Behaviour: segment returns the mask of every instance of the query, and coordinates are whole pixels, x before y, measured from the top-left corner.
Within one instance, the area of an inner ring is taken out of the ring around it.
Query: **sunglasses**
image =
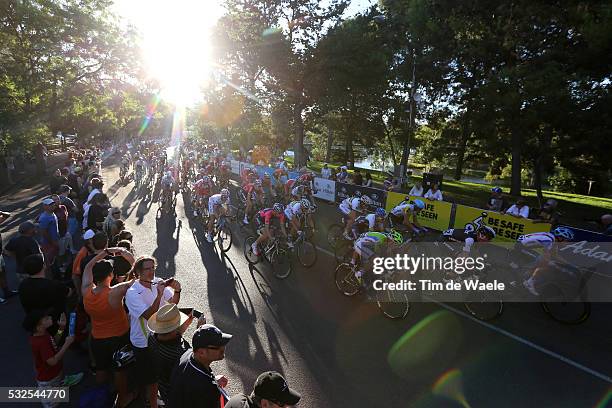
[[[121,212],[114,212],[111,214],[116,215],[121,215]]]

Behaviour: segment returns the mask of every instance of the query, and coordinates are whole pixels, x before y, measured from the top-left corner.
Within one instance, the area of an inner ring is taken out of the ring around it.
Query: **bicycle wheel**
[[[348,296],[353,296],[360,292],[361,288],[360,281],[356,278],[354,274],[353,267],[348,263],[344,263],[339,265],[336,269],[334,276],[335,282],[337,288],[343,295]]]
[[[503,301],[499,299],[495,300],[487,297],[485,292],[480,294],[476,294],[475,297],[480,297],[477,299],[473,299],[473,301],[464,303],[465,309],[474,317],[482,321],[486,321],[494,319],[503,313]]]
[[[256,237],[252,236],[248,236],[245,240],[243,249],[245,257],[249,264],[254,265],[258,263],[260,259],[260,257],[254,254],[252,248],[252,244],[256,241]]]
[[[217,233],[217,238],[219,246],[222,252],[227,252],[231,247],[233,239],[232,234],[231,227],[226,223],[224,223]]]
[[[309,240],[303,239],[296,247],[297,256],[298,260],[303,267],[310,268],[316,263],[317,259],[317,248],[315,244]]]
[[[385,317],[392,319],[400,319],[406,317],[410,309],[410,303],[407,294],[401,291],[389,290],[382,291],[375,291],[377,305]],[[399,283],[400,277],[396,274],[384,278],[385,282]]]
[[[283,279],[287,278],[290,274],[292,269],[291,264],[291,257],[289,252],[285,249],[277,246],[276,248],[271,251],[268,255],[268,260],[272,267],[275,277],[279,279]]]
[[[546,284],[540,291],[542,300],[540,304],[543,310],[554,320],[562,324],[574,325],[582,323],[589,318],[591,311],[591,304],[581,299],[576,301],[569,301],[562,288],[554,284]]]
[[[343,240],[338,242],[338,243],[334,249],[334,255],[335,259],[338,264],[343,263],[349,263],[352,257],[354,250],[352,241]]]
[[[332,225],[331,225],[328,231],[327,238],[328,244],[329,242],[330,247],[335,249],[339,241],[343,241],[344,240],[343,236],[344,228],[342,225],[338,224],[334,224]]]

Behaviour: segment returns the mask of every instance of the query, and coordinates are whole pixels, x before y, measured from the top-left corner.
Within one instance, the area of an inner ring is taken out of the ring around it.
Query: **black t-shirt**
[[[22,306],[26,314],[35,309],[44,309],[53,308],[52,316],[57,319],[61,313],[65,311],[66,307],[66,298],[69,292],[69,288],[60,282],[45,278],[35,278],[29,277],[22,281],[19,287],[19,295]]]
[[[231,397],[228,402],[225,406],[225,408],[259,408],[255,403],[250,397],[243,394],[239,394]]]
[[[215,380],[215,375],[210,369],[203,366],[197,362],[193,356],[193,350],[189,349],[183,355],[171,375],[169,400],[167,405],[171,407],[192,408],[216,408],[221,406],[220,402],[221,394]]]
[[[97,223],[103,223],[107,212],[107,209],[99,205],[95,204],[90,207],[88,214],[88,224],[87,222],[88,229],[97,230],[101,230],[101,227],[98,226]]]
[[[21,235],[17,235],[10,239],[6,245],[5,249],[14,253],[16,261],[19,269],[24,258],[29,255],[36,254],[40,254],[41,250],[39,244],[33,237]]]
[[[75,215],[75,210],[76,206],[73,200],[68,197],[61,197],[61,204],[65,206],[67,210],[68,214],[68,218],[74,217]]]
[[[113,271],[115,276],[125,276],[130,271],[132,266],[123,256],[119,255],[120,256],[115,256],[111,258],[113,261]]]

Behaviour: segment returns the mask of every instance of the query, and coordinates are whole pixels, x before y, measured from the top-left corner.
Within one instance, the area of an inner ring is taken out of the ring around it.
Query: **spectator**
[[[6,279],[6,272],[4,262],[2,256],[2,236],[0,233],[0,288],[2,288],[5,297],[10,297],[11,293],[9,289],[8,290],[8,285]],[[0,224],[10,217],[10,213],[0,211]],[[6,299],[1,297],[0,298],[0,305],[6,303]]]
[[[612,214],[604,214],[606,215],[602,215],[600,220],[603,228],[603,234],[608,236],[612,235]]]
[[[210,367],[210,363],[224,359],[225,347],[233,336],[223,332],[215,326],[208,323],[196,329],[193,336],[192,343],[193,349],[185,352],[181,357],[178,365],[174,370],[171,377],[169,403],[169,407],[194,408],[201,407],[212,408],[223,407],[227,401],[227,395],[223,389],[229,381],[223,376],[215,376]]]
[[[436,183],[432,183],[431,187],[426,193],[423,197],[429,200],[443,201],[443,197],[442,194],[440,190],[438,190],[438,184]]]
[[[165,281],[155,276],[156,262],[155,258],[145,256],[138,259],[133,266],[132,275],[138,279],[126,293],[126,304],[128,308],[131,321],[130,340],[134,350],[138,375],[141,384],[146,390],[146,395],[151,408],[157,408],[157,370],[155,357],[148,345],[149,332],[146,328],[146,321],[165,304],[170,303],[179,304],[181,288],[179,281],[171,278]]]
[[[383,183],[384,189],[387,191],[391,191],[393,188],[393,174],[389,173],[387,173],[387,175]]]
[[[411,196],[415,196],[422,197],[423,195],[423,191],[422,182],[417,181],[413,186],[410,191],[408,195]]]
[[[62,176],[61,172],[58,168],[57,170],[55,170],[50,180],[49,185],[50,189],[50,193],[53,194],[57,193],[60,186],[67,183],[68,181],[67,177],[63,176]]]
[[[241,394],[232,397],[224,408],[243,408],[256,407],[267,408],[292,406],[297,405],[301,398],[299,393],[288,387],[286,380],[280,373],[272,371],[261,373],[255,382],[252,393],[248,396]]]
[[[82,282],[81,280],[82,270],[81,266],[86,258],[91,255],[95,255],[96,252],[93,243],[93,239],[96,234],[93,230],[87,230],[83,235],[84,243],[83,247],[78,251],[73,262],[72,273],[72,278],[75,288],[80,288]],[[98,242],[98,247],[104,248],[106,245],[106,236],[104,235],[105,242]],[[80,291],[76,291],[78,296],[80,301]],[[102,241],[102,237],[99,236],[98,241]]]
[[[491,189],[491,196],[487,204],[487,209],[493,211],[500,212],[504,209],[503,190],[499,187],[495,187]]]
[[[110,241],[118,243],[123,240],[129,241],[131,245],[132,244],[132,248],[131,251],[134,252],[134,249],[132,241],[133,241],[133,237],[131,232],[128,230],[123,229]]]
[[[43,211],[39,217],[38,222],[39,222],[38,229],[41,236],[40,242],[41,244],[41,248],[45,258],[45,264],[49,267],[53,264],[58,253],[59,247],[59,238],[58,221],[54,212],[56,205],[53,199],[49,198],[45,198],[42,202],[43,207]]]
[[[372,188],[373,186],[373,182],[371,174],[368,172],[367,171],[364,186],[367,187]]]
[[[23,325],[26,330],[31,333],[30,344],[33,357],[36,374],[36,379],[39,389],[46,389],[50,387],[70,386],[75,385],[82,379],[84,373],[80,373],[73,375],[64,377],[63,370],[63,356],[74,341],[74,336],[67,336],[62,347],[58,349],[56,345],[60,340],[66,325],[66,318],[64,313],[58,323],[60,328],[57,332],[55,340],[48,331],[54,324],[53,319],[47,310],[38,309],[29,312],[24,321]],[[55,407],[60,404],[56,402],[42,402],[43,407]]]
[[[80,289],[85,309],[91,320],[91,350],[96,366],[96,383],[101,384],[108,382],[110,371],[114,368],[113,357],[114,353],[128,344],[130,328],[128,317],[122,303],[123,298],[134,281],[126,282],[111,286],[114,275],[113,261],[103,259],[109,255],[122,257],[132,264],[134,261],[133,255],[123,248],[108,248],[95,255],[87,264],[83,273],[82,285]],[[117,369],[114,373],[114,384],[118,394],[117,401],[117,406],[124,407],[135,399],[135,395],[128,392],[127,371]]]
[[[341,166],[338,173],[337,172],[336,178],[338,182],[346,183],[348,179],[348,170],[347,166]]]
[[[108,212],[108,214],[103,224],[102,229],[106,234],[109,239],[111,239],[120,232],[118,225],[118,221],[121,221],[121,210],[117,207],[112,207]]]
[[[16,265],[16,271],[19,277],[23,278],[24,273],[23,266],[23,261],[27,256],[35,254],[42,254],[40,247],[34,236],[36,232],[36,228],[34,224],[28,220],[19,225],[18,234],[10,239],[4,249],[4,254],[14,258]]]
[[[115,278],[113,284],[119,283],[125,281],[127,276],[131,269],[133,263],[128,262],[123,256],[118,255],[112,258],[113,262],[113,271]],[[133,255],[133,251],[132,246],[130,241],[126,240],[123,240],[112,246],[126,249],[129,253]]]
[[[331,171],[329,168],[327,163],[326,162],[323,166],[323,167],[321,170],[321,177],[325,179],[330,179],[331,175]]]
[[[72,188],[68,185],[61,185],[59,191],[60,203],[65,206],[68,214],[67,223],[68,224],[67,231],[70,236],[70,240],[77,236],[79,228],[78,227],[77,214],[79,213],[79,209],[71,198],[69,198]]]
[[[554,199],[548,199],[544,204],[539,210],[535,220],[532,222],[537,223],[550,223],[552,228],[556,227],[559,222],[560,215],[557,210],[558,202]]]
[[[511,215],[518,218],[529,218],[529,208],[526,204],[524,199],[519,197],[513,205],[507,209],[504,213]]]
[[[45,266],[43,258],[40,254],[35,254],[24,257],[23,264],[23,270],[29,277],[23,280],[19,287],[19,299],[26,314],[36,309],[51,309],[51,314],[55,320],[59,319],[60,315],[65,312],[67,299],[72,293],[68,286],[58,281],[52,280],[45,277]]]
[[[106,216],[108,212],[108,208],[106,205],[108,199],[106,195],[102,193],[99,193],[94,196],[90,202],[91,204],[87,216],[87,228],[96,231],[102,231],[102,227]]]
[[[361,174],[360,169],[357,168],[354,173],[352,177],[353,184],[358,186],[362,186],[363,184],[363,177]]]
[[[68,212],[66,207],[61,204],[60,198],[57,194],[53,194],[50,198],[55,202],[54,213],[56,216],[58,224],[58,259],[60,266],[60,271],[62,274],[66,271],[67,263],[71,261],[71,256],[74,251],[71,238],[67,232],[68,222]],[[66,255],[67,251],[70,255]]]
[[[90,191],[86,201],[91,202],[93,197],[97,194],[98,194],[102,193],[103,183],[100,178],[95,177],[91,179],[89,184],[92,188],[92,190]]]
[[[192,313],[188,316],[181,312],[175,304],[166,304],[150,317],[147,323],[148,328],[152,334],[148,339],[148,346],[157,358],[157,365],[159,369],[158,383],[161,399],[166,402],[170,393],[170,380],[173,369],[177,366],[182,355],[191,348],[189,344],[182,336],[193,319]],[[198,327],[206,323],[206,319],[202,315],[198,321]]]

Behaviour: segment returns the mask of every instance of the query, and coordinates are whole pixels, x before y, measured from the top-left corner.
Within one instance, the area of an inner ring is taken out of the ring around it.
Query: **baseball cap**
[[[283,376],[279,373],[274,371],[269,371],[260,374],[255,383],[253,392],[257,397],[268,400],[275,403],[278,405],[296,405],[300,400],[302,395],[288,387],[287,383]]]
[[[93,238],[95,236],[95,232],[93,230],[89,229],[83,235],[83,239],[87,240]]]
[[[192,341],[192,345],[194,350],[201,348],[205,348],[210,346],[217,347],[226,345],[232,337],[232,334],[223,333],[220,329],[215,326],[211,324],[204,324],[197,329],[194,333]]]
[[[43,198],[42,204],[45,205],[50,205],[54,203],[54,201],[50,198],[45,198],[44,200]]]

